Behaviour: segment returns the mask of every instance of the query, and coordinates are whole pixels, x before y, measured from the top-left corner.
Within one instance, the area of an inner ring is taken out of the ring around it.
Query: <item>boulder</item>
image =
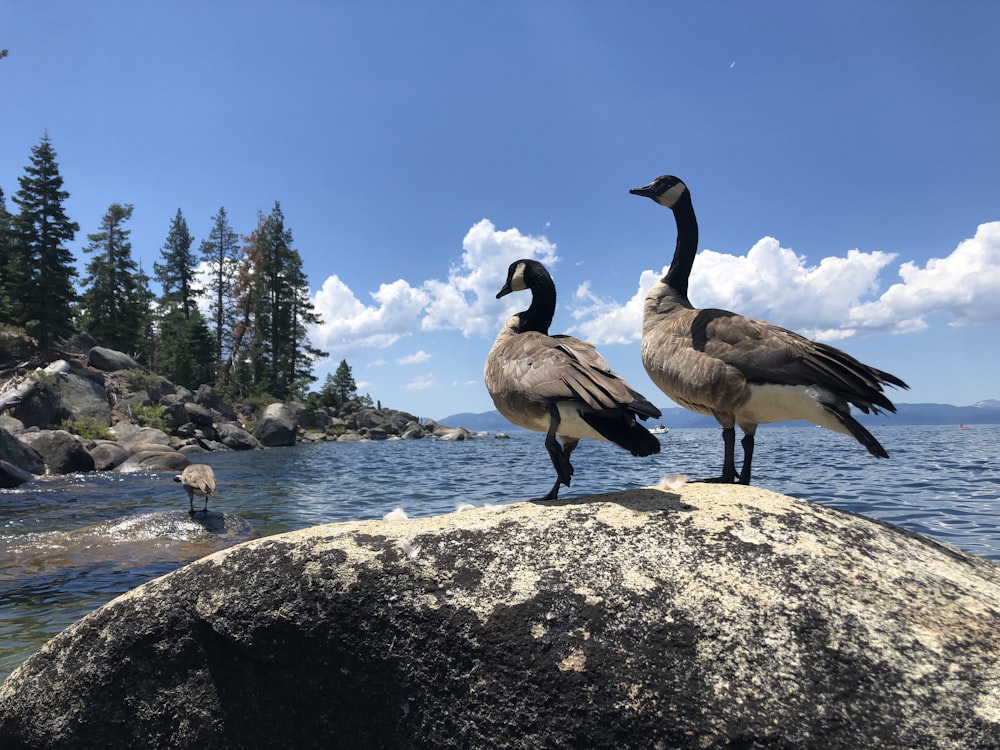
[[[200,427],[210,427],[216,422],[218,418],[211,408],[205,406],[194,402],[186,402],[184,408],[188,419],[185,421],[190,421]]]
[[[28,473],[40,475],[45,473],[45,460],[41,453],[30,445],[9,432],[4,427],[0,427],[0,459],[9,463]]]
[[[62,419],[77,420],[90,420],[106,426],[110,423],[111,409],[103,383],[103,376],[99,380],[74,371],[63,375],[59,386],[61,413]]]
[[[33,480],[35,477],[32,473],[25,471],[17,466],[5,460],[0,459],[0,489],[14,488]]]
[[[64,414],[62,404],[61,395],[55,380],[52,384],[46,382],[40,383],[34,387],[19,400],[9,411],[10,416],[20,421],[26,427],[34,427],[45,428],[58,423],[62,420]]]
[[[694,484],[672,491],[649,489],[544,503],[521,503],[426,519],[338,523],[253,541],[210,555],[112,601],[60,634],[22,664],[0,688],[0,746],[21,748],[466,747],[707,748],[922,748],[976,750],[1000,747],[1000,567],[914,533],[752,487]]]
[[[130,356],[122,352],[102,347],[94,346],[88,353],[88,363],[92,368],[106,372],[113,372],[121,370],[138,369],[142,369],[138,363]]]
[[[167,447],[170,443],[170,436],[161,430],[150,427],[137,427],[133,425],[123,426],[127,423],[120,423],[114,427],[114,432],[119,444],[131,454],[140,451],[146,451],[154,449],[158,446]]]
[[[88,450],[94,462],[95,471],[109,471],[115,468],[127,460],[129,455],[128,451],[123,447],[117,443],[112,441],[98,441]]]
[[[246,450],[259,448],[260,444],[254,436],[237,424],[228,422],[220,424],[217,431],[219,439],[226,447],[235,450]]]
[[[191,463],[183,453],[165,447],[161,450],[155,449],[139,451],[130,455],[127,459],[114,470],[120,473],[147,472],[179,472]]]
[[[95,470],[94,460],[78,437],[64,430],[41,430],[37,431],[27,431],[18,438],[33,448],[43,457],[47,474],[67,474],[77,472],[90,472]]]
[[[253,436],[265,447],[289,446],[294,445],[296,436],[297,424],[292,411],[287,405],[280,403],[272,403],[266,407],[260,419],[253,432]]]
[[[201,384],[193,397],[195,402],[221,415],[224,420],[229,421],[235,421],[237,416],[231,405],[212,387],[206,384]]]
[[[424,437],[424,430],[420,425],[415,422],[405,428],[401,434],[402,439],[411,440],[420,439]]]
[[[4,429],[13,435],[17,435],[24,431],[25,425],[19,420],[13,417],[4,414],[0,414],[0,429]]]

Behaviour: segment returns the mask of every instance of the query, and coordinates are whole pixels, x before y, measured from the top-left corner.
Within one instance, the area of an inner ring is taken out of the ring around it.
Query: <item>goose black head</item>
[[[647,185],[642,187],[630,189],[630,194],[648,197],[661,205],[672,209],[684,194],[688,192],[688,188],[682,180],[672,175],[662,175]]]
[[[551,276],[540,262],[530,259],[521,259],[510,264],[508,271],[506,282],[501,290],[495,296],[499,299],[513,292],[537,288],[541,285],[552,285]]]

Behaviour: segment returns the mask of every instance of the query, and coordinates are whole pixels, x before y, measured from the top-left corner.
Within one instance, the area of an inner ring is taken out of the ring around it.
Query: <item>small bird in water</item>
[[[205,505],[202,511],[207,513],[208,497],[218,497],[216,490],[216,484],[213,470],[210,466],[202,464],[192,464],[184,469],[182,473],[174,477],[174,481],[179,482],[189,495],[190,507],[190,513],[194,514],[193,499],[195,495],[205,498]]]

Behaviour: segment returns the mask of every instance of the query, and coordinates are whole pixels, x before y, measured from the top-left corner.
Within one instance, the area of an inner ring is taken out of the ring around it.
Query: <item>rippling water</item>
[[[459,504],[499,504],[543,496],[555,477],[540,435],[513,431],[510,441],[483,437],[468,442],[398,441],[367,443],[329,443],[263,451],[210,454],[197,459],[213,466],[222,496],[209,507],[244,517],[263,536],[335,521],[378,518],[400,506],[412,517],[452,512]],[[107,523],[157,511],[187,509],[187,496],[169,475],[90,474],[35,482],[15,490],[0,490],[0,680],[49,637],[116,595],[212,551],[182,539],[150,539],[137,544],[112,543],[101,538]],[[811,427],[765,427],[758,431],[754,485],[888,521],[932,536],[979,555],[1000,561],[1000,424],[960,429],[956,426],[885,426],[872,430],[892,455],[889,461],[875,460],[849,438]],[[723,449],[718,429],[687,429],[661,435],[664,451],[650,459],[637,459],[608,444],[583,441],[573,456],[576,473],[573,487],[560,492],[565,497],[649,486],[665,475],[683,473],[695,479],[719,474]]]

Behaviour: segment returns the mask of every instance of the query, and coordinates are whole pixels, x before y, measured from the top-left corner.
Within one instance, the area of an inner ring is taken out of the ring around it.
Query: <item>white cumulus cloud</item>
[[[431,355],[421,350],[412,354],[397,359],[396,362],[402,365],[421,363],[430,359]]]
[[[931,259],[922,267],[911,261],[902,263],[897,274],[901,280],[881,292],[880,275],[895,259],[895,254],[851,250],[841,257],[826,257],[814,266],[770,236],[759,240],[745,255],[737,256],[704,249],[698,255],[691,275],[689,296],[696,307],[717,307],[760,318],[822,340],[842,339],[868,332],[902,333],[926,328],[928,316],[938,314],[946,317],[950,325],[959,326],[1000,321],[1000,221],[979,225],[974,237],[962,241],[947,257]],[[596,344],[635,342],[641,337],[642,304],[650,287],[665,274],[666,269],[642,271],[635,294],[623,303],[603,298],[592,291],[589,282],[578,287],[573,315],[578,322],[573,331]]]
[[[422,320],[423,330],[456,329],[467,335],[489,335],[495,332],[505,315],[503,311],[509,308],[509,304],[497,301],[495,296],[503,284],[509,263],[522,258],[531,258],[551,266],[557,261],[555,245],[542,236],[525,235],[515,228],[499,231],[488,219],[483,219],[472,227],[463,240],[463,252],[460,265],[449,270],[447,281],[432,280],[425,282],[424,287],[432,299]]]
[[[947,257],[930,259],[922,268],[912,262],[903,263],[899,272],[902,282],[893,284],[875,301],[861,305],[851,310],[850,323],[858,329],[900,332],[927,328],[927,316],[938,314],[945,316],[951,326],[960,326],[1000,322],[1000,221],[980,224],[973,238],[965,239]]]
[[[337,275],[329,276],[313,299],[314,306],[324,322],[312,331],[312,338],[322,348],[340,355],[366,348],[384,348],[413,332],[415,322],[429,301],[428,293],[402,280],[380,285],[378,290],[370,295],[376,304],[364,305]]]
[[[500,324],[511,304],[496,300],[495,295],[504,282],[509,263],[521,258],[533,258],[549,265],[556,263],[555,245],[542,236],[525,235],[515,228],[499,230],[489,220],[483,219],[471,227],[463,240],[463,251],[460,263],[448,270],[447,280],[430,279],[415,285],[401,279],[381,286],[370,295],[373,303],[365,305],[337,275],[329,276],[313,299],[315,309],[324,322],[310,333],[317,346],[339,356],[360,350],[385,348],[420,330],[456,330],[467,336],[493,334]],[[418,352],[401,365],[424,361],[430,355]]]

